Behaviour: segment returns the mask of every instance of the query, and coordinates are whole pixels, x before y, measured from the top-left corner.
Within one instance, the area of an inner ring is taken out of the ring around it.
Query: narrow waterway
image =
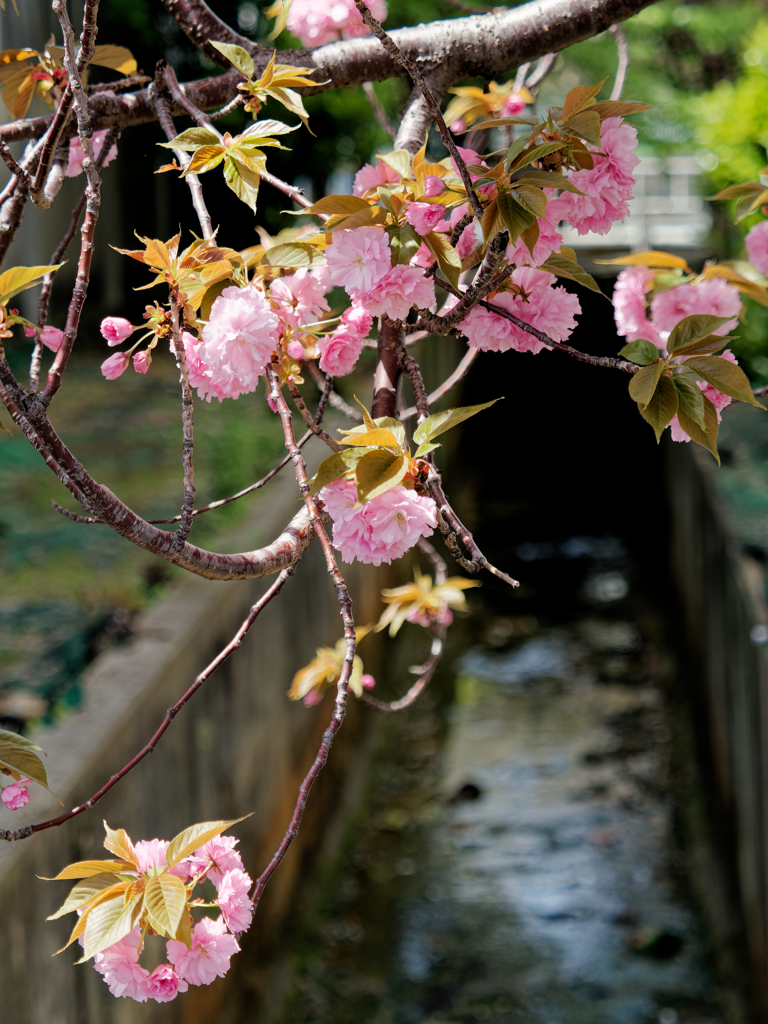
[[[686,889],[686,856],[677,844],[670,729],[664,694],[674,684],[675,662],[666,644],[663,616],[643,594],[639,570],[618,538],[582,536],[520,545],[514,552],[524,584],[521,596],[472,591],[472,614],[454,625],[451,661],[421,705],[388,721],[363,825],[352,831],[342,863],[293,944],[294,974],[278,1024],[468,1024],[478,1021],[514,1024],[720,1024],[716,986],[703,929]],[[557,602],[542,600],[558,579]]]

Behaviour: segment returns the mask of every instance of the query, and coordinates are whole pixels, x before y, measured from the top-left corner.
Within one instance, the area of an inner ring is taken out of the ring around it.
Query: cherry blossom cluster
[[[168,1002],[187,990],[189,986],[209,985],[218,977],[224,977],[229,969],[231,957],[240,949],[236,936],[250,928],[253,906],[248,894],[253,881],[244,870],[240,855],[234,848],[237,842],[234,837],[220,836],[205,844],[185,861],[171,869],[172,874],[183,879],[186,884],[195,884],[207,879],[213,883],[220,915],[216,918],[204,916],[192,927],[192,940],[189,949],[183,941],[169,939],[166,943],[167,962],[149,972],[137,962],[144,947],[144,937],[138,925],[121,940],[94,956],[94,969],[102,975],[112,995],[142,1002],[152,999],[158,1002]],[[135,843],[139,875],[151,875],[164,868],[168,841],[154,840]]]
[[[612,299],[617,330],[629,342],[643,339],[651,342],[664,352],[666,342],[671,332],[683,318],[697,314],[705,314],[732,318],[712,333],[723,337],[736,327],[742,307],[742,300],[738,288],[721,278],[702,279],[653,292],[658,272],[647,266],[629,266],[618,275]],[[698,386],[716,409],[719,423],[722,410],[733,402],[731,398],[704,381],[697,381]],[[676,415],[670,423],[670,431],[673,441],[687,442],[692,439],[681,429]],[[730,350],[726,349],[721,356],[734,364],[739,364]]]
[[[352,38],[370,34],[370,30],[363,21],[355,5],[353,0],[292,0],[286,19],[286,26],[290,32],[298,38],[304,46],[311,47],[321,46],[340,38]],[[387,5],[385,0],[371,0],[368,6],[374,18],[382,23],[387,17]]]

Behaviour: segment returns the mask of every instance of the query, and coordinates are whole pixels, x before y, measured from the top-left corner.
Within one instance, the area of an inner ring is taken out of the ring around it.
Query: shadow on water
[[[625,379],[557,358],[501,355],[486,358],[466,384],[463,405],[486,399],[489,373],[508,400],[467,424],[455,461],[453,494],[489,557],[523,582],[515,593],[492,579],[470,594],[471,614],[453,624],[447,664],[420,705],[386,722],[384,743],[373,769],[370,799],[340,865],[293,942],[295,972],[278,1024],[453,1024],[490,1021],[500,1024],[722,1024],[704,930],[687,896],[685,856],[678,846],[672,729],[665,698],[676,686],[666,564],[665,507],[656,445],[626,396]],[[609,316],[595,299],[596,335],[574,341],[592,352],[614,353],[618,346]]]

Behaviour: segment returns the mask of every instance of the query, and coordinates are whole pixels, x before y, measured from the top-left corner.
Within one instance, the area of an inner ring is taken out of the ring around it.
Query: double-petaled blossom
[[[179,978],[186,983],[193,985],[209,985],[218,977],[224,977],[229,969],[231,958],[240,948],[235,937],[228,932],[224,920],[220,917],[215,920],[209,917],[204,917],[194,925],[190,950],[183,942],[176,940],[168,940],[166,946],[168,958]]]
[[[204,872],[215,883],[219,881],[226,872],[243,869],[243,863],[239,852],[234,848],[238,841],[235,837],[221,835],[211,840],[194,853],[188,860],[189,870],[192,875],[198,875]]]
[[[438,203],[432,204],[421,202],[413,202],[408,205],[405,214],[407,221],[420,236],[428,234],[437,228],[445,218],[445,208]]]
[[[571,172],[568,180],[585,194],[581,196],[567,191],[551,202],[547,216],[552,222],[565,221],[581,234],[592,232],[605,235],[614,223],[625,218],[629,212],[628,200],[632,198],[632,189],[635,183],[632,172],[639,161],[635,151],[637,143],[637,130],[617,117],[604,119],[601,126],[601,146],[592,148],[593,167]]]
[[[217,902],[227,927],[233,934],[245,931],[249,928],[253,914],[254,907],[249,895],[249,891],[252,885],[252,879],[242,870],[236,868],[225,872],[223,876],[215,883],[217,887]]]
[[[149,997],[148,984],[150,976],[149,972],[138,964],[138,960],[142,946],[141,928],[137,925],[132,931],[121,940],[94,956],[94,969],[102,975],[113,996],[133,999],[138,1002],[146,1002]]]
[[[398,264],[390,269],[377,283],[372,290],[361,298],[362,303],[374,317],[386,314],[391,318],[397,320],[405,319],[412,307],[428,308],[435,302],[434,283],[426,277],[422,267]]]
[[[370,190],[400,180],[400,175],[391,167],[382,160],[378,159],[375,165],[366,163],[355,176],[353,186],[353,195],[361,197]]]
[[[437,525],[434,500],[420,495],[400,484],[358,507],[355,482],[341,478],[321,489],[319,496],[333,520],[333,544],[341,554],[343,561],[349,563],[355,560],[376,565],[398,559],[422,537],[431,535]]]
[[[179,992],[185,992],[189,989],[187,982],[181,980],[169,964],[160,964],[146,980],[146,990],[147,996],[159,1003],[172,1001]]]
[[[552,254],[558,252],[562,244],[562,236],[548,218],[536,218],[539,231],[538,237],[531,252],[521,236],[507,247],[507,259],[509,263],[518,266],[530,266],[537,267],[544,263]]]
[[[441,177],[427,174],[424,179],[424,196],[431,198],[442,194],[445,190],[446,186]]]
[[[576,325],[575,316],[582,311],[578,299],[561,286],[553,286],[555,276],[547,272],[525,267],[513,272],[511,279],[526,295],[508,291],[500,292],[491,299],[492,304],[497,305],[556,341],[563,341],[569,337]],[[545,343],[505,318],[482,307],[474,306],[459,328],[471,346],[486,351],[505,351],[511,349],[536,354],[546,347]]]
[[[26,805],[30,800],[28,784],[31,780],[28,778],[23,778],[18,781],[12,782],[3,788],[0,794],[0,798],[8,809],[14,811]]]
[[[277,304],[279,317],[290,327],[295,328],[321,320],[323,312],[328,312],[329,306],[325,296],[324,282],[308,268],[301,268],[294,273],[272,281],[269,288],[269,297]]]
[[[763,274],[768,276],[768,220],[764,220],[750,229],[745,238],[745,245],[749,261]]]
[[[363,21],[355,5],[353,0],[293,0],[287,13],[286,24],[289,31],[299,39],[304,46],[311,47],[321,46],[340,38],[350,38],[370,34],[370,30]],[[385,0],[371,0],[368,6],[374,17],[380,22],[385,21],[387,14],[387,5]]]
[[[332,376],[344,376],[352,371],[362,351],[363,344],[371,329],[373,321],[372,313],[361,302],[355,302],[344,313],[339,324],[331,334],[318,338],[316,346],[320,357],[319,362],[320,369],[325,373]]]
[[[643,266],[631,266],[618,274],[612,298],[614,309],[614,317],[618,334],[626,338],[628,342],[643,339],[650,341],[662,350],[664,345],[655,326],[647,318],[647,293],[651,290],[655,277],[655,271]]]
[[[386,233],[378,228],[361,227],[350,230],[336,232],[332,243],[325,251],[330,281],[345,288],[350,298],[355,299],[371,291],[391,268],[391,250]]]
[[[712,332],[723,337],[737,325],[742,302],[739,290],[723,279],[714,278],[694,284],[683,284],[656,294],[651,303],[651,320],[664,340],[681,319],[696,314],[706,314],[733,318]]]
[[[137,328],[124,318],[111,316],[103,319],[100,325],[100,332],[110,347],[114,347],[120,344],[128,338]]]

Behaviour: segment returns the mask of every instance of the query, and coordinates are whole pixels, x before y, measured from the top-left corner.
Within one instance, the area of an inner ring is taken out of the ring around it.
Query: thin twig
[[[21,186],[28,191],[32,188],[33,183],[32,179],[26,170],[17,163],[9,148],[4,142],[0,141],[0,155],[13,175],[17,178]]]
[[[0,840],[13,841],[62,824],[90,809],[153,750],[175,717],[219,666],[241,645],[246,635],[261,612],[282,589],[285,583],[295,573],[296,565],[291,565],[283,570],[269,589],[251,608],[248,615],[231,640],[196,678],[180,699],[166,712],[162,721],[147,744],[125,765],[116,773],[88,800],[54,819],[26,827],[19,833],[0,831]]]
[[[362,413],[350,405],[336,392],[332,388],[329,392],[329,403],[335,408],[345,414],[348,418],[357,422],[362,422],[363,418]],[[314,379],[320,389],[324,392],[330,380],[332,386],[333,381],[333,377],[325,377],[316,362],[310,361],[306,364]]]
[[[408,72],[414,83],[421,91],[432,113],[444,144],[448,150],[462,179],[470,203],[477,219],[483,216],[483,208],[473,187],[470,175],[465,162],[458,151],[454,140],[446,125],[440,108],[417,65],[406,56],[393,40],[382,28],[380,24],[373,16],[363,0],[355,0],[355,4],[362,18],[382,45],[401,66]]]
[[[295,405],[300,414],[307,424],[311,432],[321,439],[329,447],[335,452],[342,452],[342,447],[321,428],[317,424],[309,411],[297,386],[294,382],[288,381],[288,390]]]
[[[380,125],[387,135],[394,139],[396,134],[396,130],[377,95],[374,86],[372,82],[364,82],[362,86],[364,92],[373,110],[375,116]]]
[[[232,100],[219,110],[212,113],[209,116],[211,120],[218,120],[226,116],[243,105],[245,101],[245,97],[243,93],[238,93]]]
[[[193,456],[194,448],[193,393],[190,383],[179,313],[179,300],[172,290],[170,298],[173,347],[180,376],[182,396],[182,417],[183,435],[182,456],[184,496],[181,509],[180,522],[174,537],[174,550],[180,552],[188,538],[193,521],[195,493]]]
[[[481,351],[476,348],[469,348],[454,371],[436,390],[429,394],[428,399],[429,405],[433,404],[443,397],[464,377]],[[414,406],[401,411],[399,417],[402,422],[409,419],[417,414],[418,409]]]
[[[617,71],[612,91],[610,97],[610,101],[618,101],[621,97],[629,64],[629,51],[628,42],[624,33],[619,25],[612,25],[609,30],[614,36],[616,43],[618,54],[618,60]]]

